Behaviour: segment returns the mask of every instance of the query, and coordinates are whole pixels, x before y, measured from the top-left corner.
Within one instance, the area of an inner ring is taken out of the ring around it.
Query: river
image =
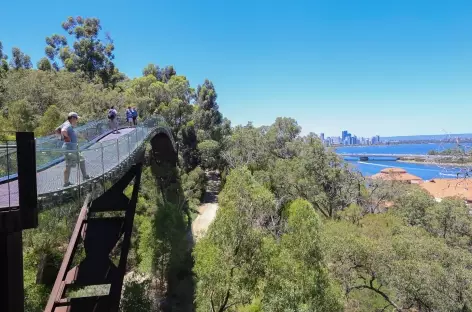
[[[453,166],[445,166],[433,164],[417,164],[394,161],[395,160],[381,160],[375,159],[367,161],[359,161],[358,159],[346,158],[353,168],[357,169],[365,176],[369,176],[378,173],[384,168],[393,167],[403,168],[408,172],[425,180],[436,178],[450,178],[457,177],[457,173],[460,173],[462,177],[469,168],[460,168]],[[336,148],[336,153],[361,153],[384,154],[405,154],[426,155],[430,150],[441,151],[451,148],[456,147],[456,144],[451,143],[439,144],[408,144],[392,145],[370,146],[349,146]],[[465,147],[470,149],[470,143]]]

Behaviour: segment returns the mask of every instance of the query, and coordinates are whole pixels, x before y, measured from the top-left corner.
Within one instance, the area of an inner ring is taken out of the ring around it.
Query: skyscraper
[[[320,133],[320,138],[323,143],[325,140],[325,134],[324,133]]]
[[[344,142],[348,134],[348,132],[349,131],[345,130],[343,132],[342,130],[341,142],[345,143]]]

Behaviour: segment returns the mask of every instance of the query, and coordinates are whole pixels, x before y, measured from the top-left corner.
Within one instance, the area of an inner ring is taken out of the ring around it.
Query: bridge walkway
[[[53,198],[57,198],[64,194],[78,192],[86,186],[98,184],[103,187],[106,182],[118,177],[121,171],[125,171],[135,161],[134,157],[137,153],[143,147],[150,135],[159,131],[169,132],[162,118],[154,118],[138,125],[135,129],[121,126],[118,134],[113,133],[106,127],[102,127],[86,140],[79,144],[76,150],[72,151],[61,149],[62,142],[57,139],[42,140],[38,138],[36,155],[37,169],[37,184],[38,198],[40,202]],[[19,205],[18,184],[14,173],[10,172],[0,180],[4,180],[0,185],[0,208],[14,207]],[[86,172],[92,178],[88,180],[83,179],[79,166],[73,167],[70,174],[70,181],[74,185],[64,188],[64,172],[65,164],[64,157],[66,153],[80,154],[85,160]],[[17,157],[10,151],[3,155],[8,158]],[[13,144],[10,150],[14,149]],[[0,165],[5,163],[0,161]]]

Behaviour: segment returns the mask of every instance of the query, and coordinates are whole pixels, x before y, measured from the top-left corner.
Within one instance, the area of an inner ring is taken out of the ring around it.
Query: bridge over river
[[[344,158],[358,158],[359,160],[366,161],[370,159],[383,160],[415,160],[436,159],[451,158],[451,156],[435,155],[413,154],[403,154],[369,153],[336,153],[340,156]]]
[[[53,135],[34,139],[33,133],[16,133],[16,141],[3,140],[0,145],[0,288],[6,291],[0,292],[0,311],[23,311],[24,299],[23,281],[22,230],[38,227],[38,211],[66,207],[72,211],[79,211],[76,224],[45,311],[118,311],[128,253],[130,248],[134,217],[140,184],[141,169],[145,159],[145,145],[150,142],[151,150],[148,160],[156,163],[160,176],[176,171],[165,169],[176,167],[177,155],[174,139],[162,116],[156,116],[140,121],[136,127],[119,126],[119,133],[113,133],[108,126],[108,119],[90,122],[75,129],[80,142],[71,149],[62,149],[63,142]],[[84,158],[88,176],[85,181],[78,166],[71,169],[70,181],[74,185],[64,186],[65,159],[69,154]],[[94,285],[109,285],[109,293],[88,297],[68,297],[68,291],[73,288],[84,289]],[[120,257],[117,265],[110,260],[112,251]],[[128,186],[133,189],[131,196],[126,196],[124,191]],[[5,133],[0,133],[0,138],[9,138]],[[83,254],[76,251],[81,249]]]

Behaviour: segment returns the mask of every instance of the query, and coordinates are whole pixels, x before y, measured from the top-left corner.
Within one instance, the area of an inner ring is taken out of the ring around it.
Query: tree
[[[4,72],[8,71],[8,68],[9,70],[7,59],[8,61],[8,57],[7,55],[3,53],[3,45],[1,41],[0,42],[0,75]]]
[[[197,147],[200,154],[202,165],[205,168],[211,169],[215,169],[218,167],[219,159],[220,146],[217,141],[210,140],[206,140],[198,144]]]
[[[10,61],[10,65],[13,69],[17,70],[22,69],[28,69],[32,68],[32,65],[30,57],[22,52],[19,48],[13,46],[12,51],[12,58]]]
[[[8,108],[8,118],[16,131],[32,131],[36,126],[36,119],[34,115],[33,108],[30,103],[25,100],[22,100],[11,103]]]
[[[428,193],[424,190],[418,187],[412,187],[409,192],[402,196],[396,201],[394,211],[404,218],[407,223],[411,225],[420,225],[424,227],[428,227],[429,221],[431,214],[427,212],[434,207],[436,203],[433,197]]]
[[[62,120],[61,118],[61,114],[59,110],[55,105],[50,105],[40,120],[40,125],[39,127],[35,129],[35,135],[38,136],[42,136],[53,133],[55,128],[60,124]]]
[[[250,305],[258,283],[258,279],[263,276],[262,247],[264,232],[262,228],[263,224],[268,221],[275,208],[273,197],[270,192],[255,181],[247,169],[235,169],[228,177],[225,187],[220,195],[220,206],[215,220],[210,226],[206,235],[197,244],[194,251],[195,263],[194,271],[199,279],[197,290],[197,311],[237,311],[237,306]]]
[[[265,136],[265,128],[257,128],[252,125],[252,123],[249,123],[245,126],[238,126],[233,129],[233,133],[229,137],[226,143],[225,149],[222,152],[222,156],[231,168],[234,168],[242,166],[247,166],[251,171],[264,170],[268,168],[270,156],[270,148],[267,140]]]
[[[289,159],[279,158],[275,160],[275,164],[270,167],[272,185],[270,185],[276,197],[286,202],[300,198],[307,199],[323,216],[331,218],[336,217],[338,212],[346,208],[353,203],[357,203],[360,195],[360,189],[363,179],[355,172],[350,171],[346,163],[339,158],[334,152],[325,149],[319,140],[314,141],[300,142],[294,142],[298,148],[294,149],[295,156]]]
[[[47,71],[49,71],[53,69],[53,67],[49,60],[45,57],[38,61],[37,66],[38,70]]]
[[[322,242],[326,251],[328,264],[333,275],[341,284],[349,301],[356,300],[361,307],[372,307],[361,311],[375,311],[389,308],[398,312],[413,309],[417,311],[469,311],[472,289],[470,282],[472,275],[467,269],[472,262],[472,257],[468,251],[450,247],[442,240],[432,236],[419,226],[407,226],[403,220],[389,213],[382,214],[369,214],[360,220],[359,225],[344,221],[328,221],[322,237]]]
[[[285,225],[279,243],[273,238],[267,238],[264,242],[264,252],[266,268],[265,281],[261,297],[261,305],[264,311],[343,311],[339,292],[329,279],[322,248],[320,236],[322,226],[320,218],[314,210],[312,205],[307,201],[298,199],[290,204],[284,212],[284,219]]]
[[[144,77],[150,75],[154,76],[157,80],[160,80],[160,69],[158,65],[153,64],[149,64],[143,69],[142,74]]]
[[[160,101],[157,110],[157,112],[163,116],[168,124],[172,129],[174,136],[177,136],[183,126],[190,121],[193,110],[193,108],[190,104],[190,101],[193,95],[193,89],[191,89],[188,80],[183,76],[174,76],[164,85],[161,83],[156,83],[156,87],[159,86],[159,88],[155,88],[156,101]],[[165,92],[165,97],[160,95],[164,95]]]
[[[185,172],[189,172],[198,166],[200,160],[197,148],[197,138],[195,128],[193,125],[193,122],[188,122],[181,130],[178,137],[179,155],[181,167],[183,168]]]
[[[295,119],[291,118],[284,118],[278,117],[273,124],[269,127],[267,135],[270,142],[270,148],[272,152],[276,154],[277,157],[283,158],[287,158],[291,156],[289,149],[288,143],[294,141],[299,135],[301,131],[301,128],[298,124]]]
[[[63,36],[55,34],[46,38],[47,46],[45,50],[47,57],[53,62],[53,66],[58,69],[57,57],[61,61],[64,67],[69,71],[82,71],[91,80],[96,77],[100,77],[104,84],[108,84],[115,71],[115,67],[113,62],[114,56],[114,45],[112,40],[108,33],[101,39],[99,35],[102,28],[98,18],[83,18],[79,16],[77,18],[69,17],[62,25],[63,29],[71,36],[76,37],[72,47],[67,45],[67,39]]]
[[[151,75],[155,77],[157,80],[165,83],[169,81],[172,77],[176,75],[176,72],[172,65],[166,67],[161,69],[157,64],[154,64],[150,63],[144,68],[142,72],[143,76],[147,76]]]
[[[212,82],[206,79],[203,85],[198,85],[196,94],[197,98],[197,108],[195,112],[195,123],[198,130],[202,130],[208,133],[209,137],[206,139],[212,138],[215,130],[222,122],[222,116],[219,110],[218,104],[216,102],[217,95],[214,86]]]
[[[439,203],[433,206],[432,209],[428,210],[429,218],[428,217],[429,225],[425,228],[433,234],[444,239],[449,245],[455,246],[459,246],[464,248],[468,248],[472,237],[472,217],[470,216],[470,212],[463,199],[459,198],[445,198]]]

